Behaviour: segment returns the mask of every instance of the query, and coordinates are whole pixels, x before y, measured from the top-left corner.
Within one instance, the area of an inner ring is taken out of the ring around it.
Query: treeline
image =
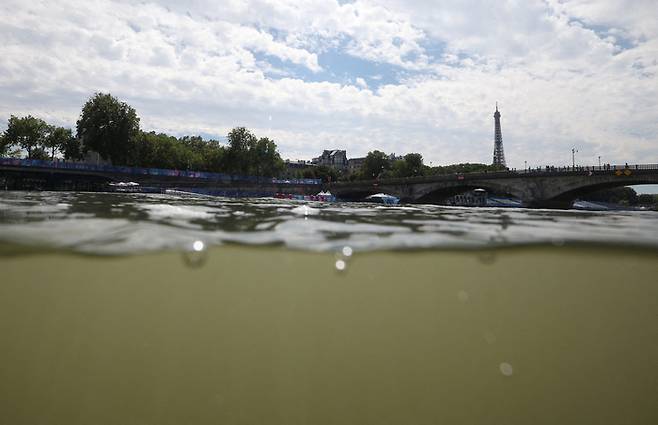
[[[28,159],[54,159],[56,153],[63,153],[65,157],[72,158],[79,156],[78,144],[70,129],[47,124],[44,120],[30,116],[20,118],[13,116],[9,117],[7,130],[0,135],[0,156],[19,156],[22,150]]]
[[[339,180],[368,180],[384,178],[401,178],[447,174],[496,171],[504,170],[504,167],[483,164],[469,163],[432,167],[424,164],[422,155],[419,153],[410,153],[405,155],[401,158],[391,160],[389,156],[383,152],[376,150],[368,153],[364,160],[364,162],[359,170],[350,174],[339,176]]]
[[[496,171],[501,168],[483,164],[460,164],[437,167],[431,167],[424,164],[422,154],[410,153],[402,157],[392,158],[383,152],[375,150],[368,153],[360,169],[350,173],[325,166],[315,166],[302,169],[286,169],[274,141],[265,137],[258,138],[250,131],[243,127],[234,128],[227,136],[228,146],[216,140],[205,140],[199,136],[176,137],[162,133],[148,132],[140,130],[140,120],[134,108],[109,94],[97,93],[84,104],[74,132],[72,129],[50,125],[43,120],[30,115],[23,117],[10,116],[7,129],[0,137],[0,156],[19,156],[23,154],[30,159],[54,159],[59,155],[68,160],[81,160],[87,157],[90,151],[97,153],[99,157],[113,165],[124,165],[138,167],[190,170],[273,177],[306,178],[317,178],[325,181],[364,180],[426,176],[442,174]]]
[[[200,171],[220,172],[233,174],[263,176],[272,177],[279,176],[285,167],[279,153],[275,142],[266,137],[258,138],[249,130],[243,127],[231,129],[227,137],[229,146],[223,146],[218,140],[205,140],[199,136],[186,136],[179,138],[160,133],[150,132],[141,132],[133,148],[135,161],[128,161],[127,165],[151,168],[182,169]]]
[[[287,170],[286,177],[295,178],[316,178],[331,182],[340,181],[374,180],[390,178],[401,178],[459,173],[488,172],[505,170],[505,167],[475,163],[467,163],[432,167],[424,164],[422,155],[418,153],[409,153],[400,158],[393,159],[384,152],[376,150],[368,153],[359,169],[350,173],[347,169],[342,171],[326,166],[315,166],[292,170]]]
[[[614,204],[633,206],[658,206],[658,195],[648,194],[642,194],[638,195],[634,189],[630,187],[617,187],[599,190],[582,196],[583,200],[595,202],[602,202]]]
[[[76,134],[70,129],[50,125],[41,119],[29,115],[24,117],[11,116],[6,130],[0,137],[0,156],[19,156],[23,151],[28,159],[54,159],[59,153],[67,160],[80,160],[86,157],[89,151],[95,152],[104,160],[114,165],[154,168],[179,169],[272,177],[281,174],[285,167],[274,141],[266,137],[258,138],[249,130],[243,127],[235,128],[228,133],[228,147],[215,140],[205,140],[199,136],[187,136],[178,138],[167,134],[141,131],[139,124],[140,119],[132,107],[109,94],[97,93],[86,102],[76,125]]]
[[[310,166],[300,169],[286,169],[282,176],[286,178],[303,179],[320,179],[324,182],[333,182],[345,180],[345,174],[338,171],[337,169],[323,165],[317,166]]]

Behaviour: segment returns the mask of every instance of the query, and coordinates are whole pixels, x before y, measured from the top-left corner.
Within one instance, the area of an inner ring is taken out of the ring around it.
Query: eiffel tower
[[[502,138],[502,134],[501,130],[500,119],[501,114],[498,110],[497,103],[496,104],[496,110],[494,114],[495,124],[495,138],[493,158],[493,165],[499,165],[503,167],[506,167]]]

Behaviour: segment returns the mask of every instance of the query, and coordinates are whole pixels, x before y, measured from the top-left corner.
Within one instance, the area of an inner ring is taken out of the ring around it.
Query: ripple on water
[[[658,212],[597,212],[478,208],[449,208],[431,205],[388,207],[358,203],[306,203],[272,199],[233,199],[174,195],[120,194],[49,192],[36,193],[0,192],[0,240],[5,242],[104,254],[123,254],[155,250],[172,249],[185,251],[192,241],[201,240],[207,246],[228,242],[252,245],[278,244],[301,250],[342,252],[341,261],[347,262],[346,246],[354,252],[377,250],[435,248],[488,248],[524,244],[570,244],[579,242],[658,247]],[[486,255],[478,257],[481,262],[490,264],[496,257]]]

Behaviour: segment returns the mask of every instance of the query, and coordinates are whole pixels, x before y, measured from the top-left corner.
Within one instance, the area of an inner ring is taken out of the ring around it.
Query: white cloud
[[[658,144],[658,34],[653,24],[658,18],[653,1],[517,1],[399,0],[363,1],[341,4],[333,0],[166,1],[150,2],[96,0],[80,3],[70,0],[30,3],[7,0],[0,5],[0,97],[0,120],[12,114],[34,114],[57,123],[74,124],[82,104],[94,91],[109,91],[136,107],[144,128],[179,133],[225,134],[232,126],[243,125],[276,139],[285,157],[310,158],[326,148],[346,148],[351,156],[360,156],[375,148],[402,153],[417,151],[435,163],[491,161],[494,103],[499,100],[503,117],[503,135],[507,158],[513,166],[569,163],[571,147],[578,146],[582,160],[593,164],[599,154],[605,162],[655,161]],[[337,53],[410,71],[402,80],[386,84],[382,74],[366,79],[359,69],[346,68],[351,85],[329,78],[333,70],[323,65],[323,55]]]

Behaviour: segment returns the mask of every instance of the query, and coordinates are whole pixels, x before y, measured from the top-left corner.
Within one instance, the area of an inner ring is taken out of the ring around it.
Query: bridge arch
[[[580,196],[603,188],[647,184],[658,184],[658,165],[649,164],[631,167],[616,167],[611,170],[551,170],[516,172],[477,173],[458,175],[447,175],[400,179],[391,179],[375,181],[339,182],[331,185],[330,190],[341,199],[350,200],[361,200],[370,195],[381,192],[399,197],[402,202],[439,203],[452,196],[470,190],[480,188],[496,194],[506,194],[519,199],[528,207],[551,208],[570,208],[574,200]]]
[[[535,206],[545,204],[544,206],[560,206],[571,207],[574,201],[585,195],[601,190],[622,187],[649,184],[658,184],[658,177],[650,175],[640,175],[635,177],[625,176],[616,176],[605,181],[587,182],[577,182],[567,186],[550,198],[531,204],[531,206]]]
[[[457,181],[451,184],[447,184],[444,182],[433,184],[416,192],[416,196],[413,202],[422,203],[432,203],[443,202],[447,199],[453,196],[477,189],[482,189],[486,190],[488,194],[494,194],[505,195],[516,198],[522,199],[523,193],[512,186],[502,183],[494,181],[464,180],[466,181]]]

